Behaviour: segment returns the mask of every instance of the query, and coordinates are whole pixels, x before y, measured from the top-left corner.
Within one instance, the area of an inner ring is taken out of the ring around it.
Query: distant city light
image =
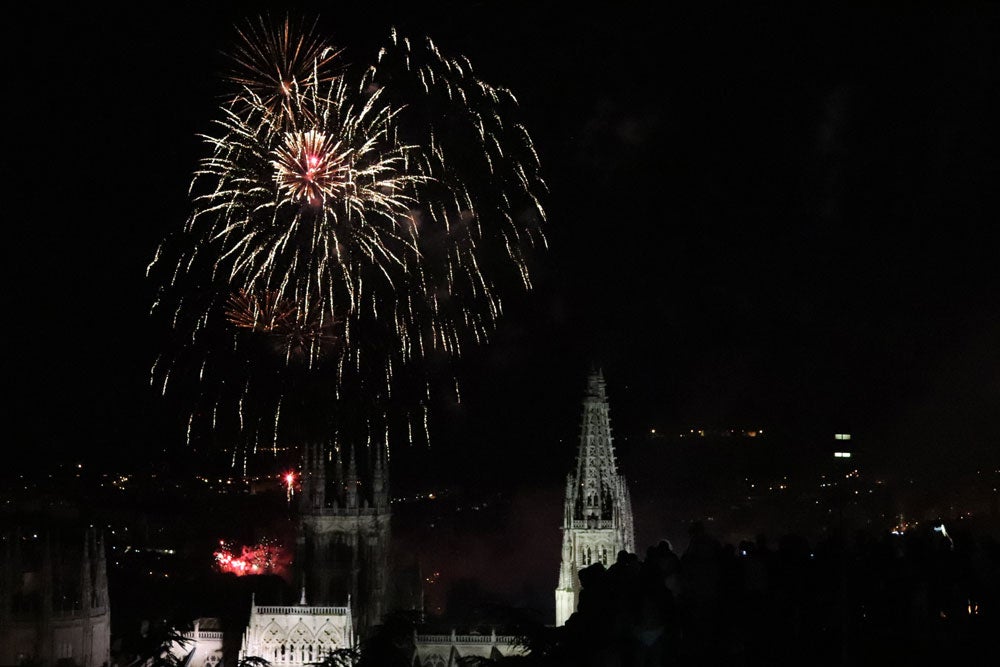
[[[838,433],[834,436],[836,440],[843,441],[847,441],[851,440],[851,433]]]
[[[837,451],[839,452],[834,452],[834,457],[839,458],[851,458],[852,454],[851,452],[845,452]]]

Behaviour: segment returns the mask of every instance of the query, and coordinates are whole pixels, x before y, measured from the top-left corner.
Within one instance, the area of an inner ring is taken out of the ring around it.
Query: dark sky
[[[187,187],[219,92],[220,52],[232,43],[232,26],[265,6],[319,16],[321,28],[354,59],[370,58],[393,24],[411,36],[430,35],[449,53],[468,55],[482,78],[515,91],[548,181],[548,252],[539,257],[536,291],[507,299],[507,315],[493,343],[472,352],[462,364],[463,408],[431,416],[439,432],[434,456],[468,463],[529,461],[546,473],[566,466],[589,363],[601,363],[607,376],[618,437],[692,425],[762,425],[792,434],[846,430],[867,434],[887,461],[964,465],[995,461],[1000,399],[1000,207],[998,203],[998,5],[991,3],[905,3],[873,9],[810,3],[807,10],[747,3],[582,4],[572,10],[554,2],[324,3],[209,3],[81,6],[62,13],[42,11],[10,21],[7,91],[8,174],[15,176],[5,215],[11,276],[7,325],[14,442],[29,461],[178,447],[177,421],[147,386],[158,342],[146,317],[153,289],[143,276],[158,241],[188,214]]]

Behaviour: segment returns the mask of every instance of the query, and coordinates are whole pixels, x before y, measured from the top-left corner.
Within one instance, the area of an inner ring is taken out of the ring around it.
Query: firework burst
[[[232,65],[226,79],[237,89],[232,101],[239,102],[249,96],[257,99],[272,113],[279,117],[284,113],[296,90],[301,86],[332,81],[336,75],[340,51],[321,38],[317,31],[315,21],[310,27],[302,23],[296,26],[287,16],[281,24],[274,25],[264,16],[255,21],[249,21],[237,29],[238,38],[235,48],[227,54]]]
[[[220,540],[218,547],[212,555],[216,567],[219,571],[240,576],[263,575],[275,574],[287,578],[290,569],[291,559],[285,549],[274,540],[266,540],[253,545],[240,547],[239,554],[235,553],[234,545],[224,540]]]
[[[312,354],[331,349],[338,339],[336,331],[338,320],[329,318],[324,322],[309,320],[299,316],[299,307],[273,289],[260,295],[247,293],[244,289],[230,296],[225,309],[225,317],[232,326],[251,332],[267,334],[274,342],[274,350],[289,358],[302,359]]]
[[[260,296],[248,293],[241,289],[238,293],[231,295],[228,301],[225,314],[230,323],[237,327],[254,331],[274,332],[283,330],[293,325],[297,309],[289,300],[281,298],[277,291],[269,291]]]
[[[296,426],[304,415],[325,414],[321,430],[342,429],[345,414],[361,415],[370,440],[373,420],[383,420],[400,371],[435,354],[454,359],[465,344],[486,342],[502,312],[501,292],[512,280],[529,289],[528,252],[545,241],[540,228],[544,215],[538,196],[545,189],[528,132],[517,122],[514,96],[476,79],[467,60],[447,60],[428,39],[419,48],[394,34],[373,65],[326,80],[321,74],[318,39],[287,36],[287,20],[281,41],[266,37],[251,50],[246,33],[241,53],[271,56],[293,43],[314,56],[312,73],[281,89],[281,98],[261,92],[276,82],[266,67],[249,68],[261,77],[243,80],[245,95],[221,110],[216,132],[203,137],[211,150],[197,168],[192,184],[194,211],[181,233],[164,245],[151,265],[151,272],[162,266],[162,288],[155,309],[166,313],[179,345],[153,368],[153,380],[165,391],[177,369],[198,368],[195,395],[209,399],[212,410],[193,408],[189,436],[197,415],[211,418],[208,430],[218,434],[222,419],[257,443],[262,425],[276,443],[283,412],[297,405]],[[422,381],[418,412],[425,426],[430,387]],[[260,359],[259,337],[269,338],[270,357]],[[275,71],[288,69],[287,57],[274,65]],[[354,407],[338,410],[348,396]]]
[[[340,145],[322,132],[312,130],[305,132],[287,132],[282,145],[276,149],[274,163],[279,189],[294,201],[305,202],[317,207],[322,206],[327,198],[340,199],[346,198],[350,184],[349,151],[339,151]]]

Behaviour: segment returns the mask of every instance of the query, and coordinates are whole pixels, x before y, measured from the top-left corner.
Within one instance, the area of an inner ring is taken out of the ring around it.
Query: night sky
[[[186,458],[181,421],[148,387],[148,372],[160,344],[146,314],[155,288],[143,276],[159,240],[182,223],[189,211],[187,187],[220,92],[221,52],[232,44],[234,24],[268,7],[319,17],[320,27],[352,59],[370,59],[393,25],[412,36],[431,35],[446,53],[467,55],[483,79],[514,91],[543,163],[550,249],[537,257],[536,290],[506,298],[506,315],[492,343],[473,351],[459,364],[463,403],[432,413],[433,460],[541,479],[557,479],[569,464],[588,367],[599,363],[608,379],[613,423],[621,448],[653,428],[758,426],[789,434],[852,432],[864,435],[884,465],[936,470],[995,463],[1000,424],[1000,207],[998,203],[998,5],[991,3],[908,3],[871,9],[810,3],[808,11],[752,3],[565,6],[555,2],[283,3],[206,2],[146,8],[141,4],[47,9],[9,22],[7,85],[7,220],[9,408],[15,424],[7,440],[19,467],[68,457],[100,462],[164,451]]]

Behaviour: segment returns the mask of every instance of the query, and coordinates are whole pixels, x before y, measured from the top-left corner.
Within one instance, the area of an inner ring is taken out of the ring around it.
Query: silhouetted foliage
[[[174,654],[173,649],[180,647],[184,652],[193,649],[192,640],[186,637],[171,624],[165,621],[156,621],[144,626],[136,646],[135,655],[138,660],[147,667],[177,667],[183,664],[183,658]]]
[[[237,667],[270,667],[271,663],[263,657],[257,656],[247,656],[238,660]]]
[[[417,611],[396,611],[386,615],[380,625],[376,626],[362,643],[358,667],[411,667],[411,661],[415,649],[414,636],[418,618]]]
[[[306,663],[318,667],[352,667],[358,663],[360,659],[360,652],[356,649],[348,647],[343,647],[329,651],[321,660],[316,662]]]

